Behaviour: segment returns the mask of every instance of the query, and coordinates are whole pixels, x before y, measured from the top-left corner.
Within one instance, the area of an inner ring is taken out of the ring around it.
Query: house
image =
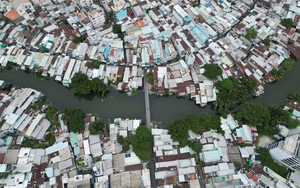
[[[12,22],[12,23],[17,25],[18,24],[23,20],[25,19],[21,16],[20,15],[15,9],[13,9],[9,11],[4,14],[5,17],[11,22]]]
[[[34,8],[32,3],[28,0],[11,0],[10,2],[11,4],[18,13],[18,14],[22,16],[27,20],[27,19],[32,20],[35,18],[35,17],[33,13],[35,12],[35,8]]]

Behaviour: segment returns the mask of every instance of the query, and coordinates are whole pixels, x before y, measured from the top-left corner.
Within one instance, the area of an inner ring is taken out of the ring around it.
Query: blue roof
[[[300,112],[294,109],[292,113],[294,116],[299,117],[300,117]]]
[[[119,20],[121,20],[127,17],[127,10],[124,9],[122,10],[117,13],[116,14],[116,18]]]
[[[74,149],[74,153],[75,155],[79,155],[80,154],[80,150],[78,142],[79,142],[78,139],[78,133],[71,132],[69,133],[70,139],[71,144]]]
[[[106,47],[104,53],[104,57],[105,59],[108,58],[110,50],[109,42],[108,44],[107,42]]]
[[[211,2],[208,3],[204,6],[207,8],[213,5],[212,4]]]
[[[13,137],[12,136],[8,136],[6,142],[5,146],[6,144],[6,146],[10,146],[13,140]]]

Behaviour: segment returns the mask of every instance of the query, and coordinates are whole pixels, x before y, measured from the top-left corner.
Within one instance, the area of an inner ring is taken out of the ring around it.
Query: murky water
[[[68,108],[72,109],[77,108],[81,109],[85,113],[96,113],[105,120],[112,119],[117,117],[126,118],[139,118],[145,121],[145,112],[144,93],[141,91],[135,96],[130,97],[113,89],[111,91],[105,98],[95,96],[81,97],[77,97],[72,94],[70,90],[53,80],[41,80],[35,79],[34,75],[26,73],[21,70],[13,70],[9,71],[5,70],[0,73],[0,79],[4,80],[20,87],[28,87],[33,88],[46,94],[48,98],[53,104],[61,109]],[[175,119],[182,118],[193,113],[201,115],[214,113],[210,105],[203,109],[196,105],[194,101],[182,98],[179,99],[174,96],[166,97],[160,97],[153,95],[150,98],[151,119],[155,121],[160,121],[164,126]],[[261,97],[249,100],[249,102],[261,103],[266,105],[269,104],[274,104],[278,105],[286,103],[286,96],[293,91],[300,91],[300,64],[299,60],[293,70],[288,73],[283,79],[275,83],[265,86],[265,92]]]

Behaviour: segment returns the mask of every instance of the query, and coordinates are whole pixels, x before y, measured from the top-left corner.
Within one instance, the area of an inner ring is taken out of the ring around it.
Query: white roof
[[[85,155],[89,155],[90,154],[89,141],[88,140],[84,140],[83,142],[84,146],[84,149]]]
[[[56,152],[66,147],[68,147],[68,142],[60,142],[58,143],[57,143],[45,149],[46,153],[46,155],[48,155],[52,153]]]

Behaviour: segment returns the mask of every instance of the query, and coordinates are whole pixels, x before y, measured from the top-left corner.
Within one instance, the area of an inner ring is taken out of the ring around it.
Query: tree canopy
[[[100,66],[101,64],[102,63],[96,60],[93,60],[87,63],[87,67],[92,69],[96,68],[97,70]]]
[[[132,144],[133,150],[138,157],[142,160],[145,161],[150,160],[152,155],[153,139],[151,132],[147,127],[146,125],[142,124],[136,130],[136,131],[134,135],[133,134],[130,140],[131,144]]]
[[[280,69],[284,72],[290,71],[294,66],[295,64],[295,60],[291,58],[288,58],[284,60],[279,66]]]
[[[77,44],[83,42],[84,42],[87,37],[87,35],[83,35],[79,37],[77,37],[72,41]]]
[[[245,36],[246,39],[250,40],[256,37],[258,33],[256,30],[257,29],[252,28],[248,28],[247,31],[246,35]]]
[[[269,45],[270,45],[271,41],[269,38],[264,39],[262,42],[264,43],[262,44]]]
[[[291,102],[300,102],[300,92],[292,92],[294,93],[290,93],[287,98],[288,98],[288,101]]]
[[[202,74],[205,76],[209,79],[211,79],[211,80],[222,74],[222,70],[220,66],[215,64],[205,64],[204,66],[205,72]]]
[[[202,144],[198,141],[188,141],[188,146],[191,148],[193,148],[191,149],[197,153],[200,153],[202,150]]]
[[[149,71],[148,73],[147,71],[146,78],[149,83],[149,84],[153,85],[155,77],[153,72],[151,71]]]
[[[284,60],[278,67],[278,69],[273,68],[271,71],[272,76],[277,80],[278,80],[284,77],[285,74],[293,68],[295,64],[295,60],[291,58],[288,58]]]
[[[122,32],[122,25],[118,24],[114,24],[113,27],[113,33],[118,34],[118,37],[121,38],[123,37]]]
[[[255,125],[253,126],[260,125],[268,125],[269,122],[271,117],[270,118],[270,113],[268,108],[265,107],[261,104],[245,103],[237,110],[236,114],[236,118],[241,121],[249,125]]]
[[[71,82],[72,82],[71,86],[71,90],[74,94],[85,95],[89,94],[91,90],[89,82],[87,75],[79,72],[72,77]]]
[[[76,109],[65,109],[64,113],[64,117],[67,119],[69,127],[69,130],[72,132],[76,132],[74,133],[80,132],[84,130],[84,119],[85,115],[80,111],[82,110]]]
[[[240,81],[233,77],[229,77],[229,78],[224,79],[215,83],[216,87],[219,91],[217,99],[217,101],[213,103],[213,104],[215,108],[218,112],[225,112],[236,107],[238,105],[244,102],[248,99],[252,97],[256,83],[252,78],[248,78],[244,77],[240,79]],[[222,110],[220,111],[220,109],[224,109]]]
[[[258,153],[260,154],[262,162],[262,165],[263,163],[265,167],[266,166],[270,168],[275,172],[281,176],[284,177],[288,176],[287,175],[288,171],[286,167],[282,166],[275,162],[274,161],[271,156],[268,149],[266,148],[258,148]]]
[[[177,119],[169,124],[168,130],[168,134],[170,134],[172,139],[175,141],[179,141],[180,147],[183,147],[187,145],[187,141],[189,137],[188,133],[189,127],[190,126],[187,126],[185,119]]]
[[[58,108],[54,106],[50,106],[45,112],[46,119],[50,120],[52,122],[57,122],[58,120],[58,112],[59,112]]]
[[[87,75],[80,72],[78,72],[73,76],[71,80],[72,82],[71,86],[71,90],[74,94],[83,95],[87,95],[91,93],[99,93],[103,97],[108,90],[109,92],[109,85],[106,85],[103,81],[98,78],[94,78],[91,80],[88,79]]]
[[[98,119],[90,125],[92,125],[92,128],[90,132],[91,135],[95,135],[100,134],[109,133],[109,129],[108,124],[101,119]]]
[[[201,134],[206,131],[211,129],[221,131],[220,125],[221,125],[220,121],[220,117],[216,115],[212,115],[208,114],[202,117],[196,114],[190,114],[184,119],[178,119],[174,121],[170,124],[168,128],[168,132],[171,136],[172,140],[179,141],[180,147],[183,147],[187,145],[189,137],[188,132],[190,130],[197,134]]]
[[[285,18],[287,19],[283,19],[281,22],[281,24],[287,28],[291,27],[295,24],[294,23],[293,19],[289,18]]]

